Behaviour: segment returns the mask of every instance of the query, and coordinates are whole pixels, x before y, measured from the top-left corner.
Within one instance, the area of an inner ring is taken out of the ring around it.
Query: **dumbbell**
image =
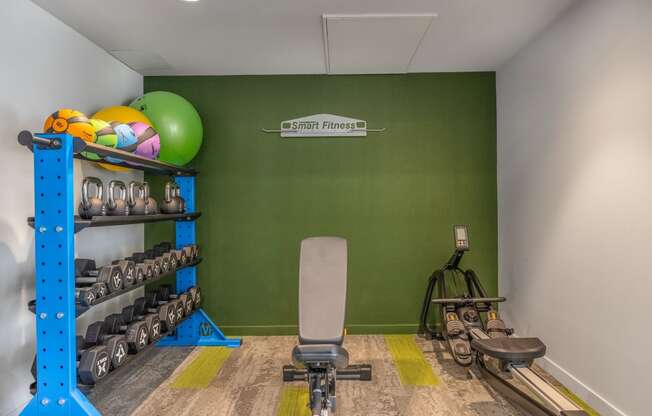
[[[77,369],[78,377],[81,383],[88,385],[93,385],[106,376],[109,372],[110,359],[106,346],[93,346],[85,349],[84,338],[78,335],[76,338],[77,343],[76,347]],[[35,380],[37,380],[37,361],[35,355],[31,368],[31,372]]]
[[[152,260],[146,259],[143,253],[135,253],[131,256],[126,258],[126,259],[134,262],[136,269],[137,277],[137,281],[141,282],[144,280],[148,280],[159,276],[157,272],[155,276],[155,266]]]
[[[83,306],[90,306],[94,304],[97,300],[102,298],[108,295],[109,291],[106,282],[97,282],[89,285],[88,283],[76,283],[75,294],[77,303]]]
[[[199,246],[195,244],[184,246],[182,249],[186,254],[188,264],[194,261],[198,258],[199,252]]]
[[[201,289],[198,287],[192,287],[188,289],[188,292],[193,300],[195,310],[196,309],[198,309],[200,305],[202,300],[201,295]]]
[[[92,287],[84,287],[75,289],[75,294],[76,302],[83,306],[92,306],[95,302],[98,297],[97,289],[91,286]]]
[[[125,259],[123,260],[114,260],[111,265],[118,265],[123,274],[124,278],[124,284],[125,288],[132,286],[142,281],[144,276],[138,276],[134,261]],[[138,279],[140,277],[140,281]]]
[[[133,305],[123,308],[122,313],[112,314],[106,317],[104,321],[107,334],[124,334],[126,338],[128,346],[128,352],[132,354],[136,354],[146,347],[148,343],[149,331],[145,322],[135,320],[135,317]]]
[[[146,254],[142,252],[137,252],[132,254],[133,255],[127,258],[134,261],[137,267],[141,264],[145,269],[145,274],[144,276],[145,280],[156,278],[162,273],[160,261],[157,259],[152,259],[148,258]]]
[[[161,300],[157,292],[147,292],[145,298],[145,311],[148,313],[154,313],[158,314],[161,324],[162,332],[172,332],[176,326],[177,320],[177,314],[176,303],[171,303]]]
[[[185,305],[178,299],[173,299],[172,296],[173,294],[170,285],[161,285],[157,290],[159,297],[159,301],[165,301],[173,305],[176,311],[177,323],[184,317],[185,313]]]
[[[159,262],[160,266],[161,274],[165,274],[172,270],[171,269],[169,255],[168,257],[164,257],[159,254],[153,249],[149,249],[144,252],[145,256],[149,259],[156,260]]]
[[[106,326],[103,321],[97,321],[88,326],[84,339],[86,345],[91,346],[104,345],[107,349],[110,359],[110,369],[114,369],[119,367],[125,362],[128,351],[128,344],[125,336],[121,335],[111,335],[107,334]]]
[[[77,344],[77,354],[78,366],[77,370],[78,376],[83,384],[92,385],[103,378],[109,373],[110,367],[110,356],[106,346],[101,345],[97,346],[92,346],[87,349],[82,336],[76,336]]]
[[[186,259],[185,265],[186,264],[192,263],[195,259],[193,257],[193,250],[191,246],[186,246],[181,249],[181,250],[184,254]]]
[[[149,342],[152,343],[160,339],[162,333],[161,329],[162,329],[161,321],[158,314],[158,311],[154,312],[149,312],[146,307],[146,300],[143,296],[135,300],[133,305],[135,317],[138,320],[143,321],[147,324],[149,337]]]
[[[75,268],[76,284],[81,285],[100,283],[105,283],[109,292],[113,292],[121,290],[124,284],[124,281],[122,269],[117,265],[110,265],[97,268],[94,260],[90,259],[75,259]]]
[[[180,259],[177,255],[177,253],[168,248],[164,245],[156,245],[151,249],[155,254],[163,259],[163,261],[168,261],[168,271],[173,271],[180,266]]]
[[[172,258],[176,258],[177,267],[181,267],[185,265],[191,261],[187,251],[183,249],[178,250],[169,242],[162,242],[158,244],[153,248],[165,251],[170,252]]]
[[[194,308],[194,300],[188,291],[180,294],[174,293],[172,289],[171,285],[160,285],[159,288],[159,294],[163,300],[167,299],[177,301],[179,302],[181,307],[177,306],[177,321],[191,314]]]

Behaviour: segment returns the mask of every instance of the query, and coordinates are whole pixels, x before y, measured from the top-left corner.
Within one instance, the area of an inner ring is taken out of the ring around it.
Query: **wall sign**
[[[288,138],[297,137],[363,137],[367,135],[367,132],[381,132],[386,129],[368,129],[366,121],[352,118],[329,114],[316,114],[281,122],[281,129],[262,129],[263,132],[270,133],[280,133],[280,137]]]

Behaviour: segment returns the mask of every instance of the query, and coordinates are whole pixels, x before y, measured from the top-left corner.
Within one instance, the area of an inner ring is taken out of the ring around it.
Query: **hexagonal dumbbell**
[[[156,341],[161,338],[162,332],[162,328],[161,321],[159,317],[158,313],[150,312],[147,310],[145,297],[140,297],[135,300],[134,305],[134,310],[135,318],[142,321],[146,323],[148,328],[149,334],[149,342],[151,343]]]
[[[165,274],[171,271],[171,266],[169,256],[165,257],[159,254],[153,249],[149,249],[144,252],[148,259],[157,260],[160,265],[161,274]]]
[[[147,292],[145,298],[145,312],[158,314],[161,324],[162,332],[170,332],[175,329],[177,321],[177,314],[176,303],[171,303],[163,301],[159,298],[158,292]]]
[[[194,308],[194,300],[189,292],[185,292],[178,294],[174,293],[171,285],[162,285],[158,288],[162,296],[167,296],[169,300],[175,300],[181,303],[181,305],[183,308],[183,316],[189,316],[193,312]],[[178,319],[180,319],[179,316],[179,311],[178,314]]]
[[[191,287],[187,290],[190,296],[193,300],[195,310],[196,309],[198,309],[200,305],[202,300],[201,295],[201,289],[198,287]]]
[[[93,346],[102,345],[106,346],[110,358],[111,370],[119,367],[125,362],[128,351],[128,344],[125,336],[121,335],[111,335],[107,333],[107,329],[105,323],[102,321],[97,321],[88,326],[84,340],[86,345]]]
[[[124,260],[115,260],[111,263],[118,266],[122,272],[124,277],[124,286],[127,287],[135,285],[138,281],[137,271],[133,260]],[[140,282],[143,279],[142,274],[140,277]]]
[[[95,302],[97,298],[97,289],[92,287],[83,287],[75,289],[75,294],[76,302],[82,306],[92,306]]]
[[[154,273],[155,271],[154,266],[151,260],[145,258],[145,256],[141,254],[137,255],[135,254],[125,259],[134,262],[136,268],[137,276],[137,282],[139,283],[145,280],[149,280],[155,277]],[[158,277],[158,274],[155,276]]]
[[[190,245],[183,247],[183,249],[186,253],[187,261],[189,263],[195,262],[199,256],[199,246],[195,244],[191,245]]]
[[[182,320],[185,315],[185,305],[176,297],[171,289],[171,285],[162,285],[158,287],[157,291],[159,295],[159,299],[162,301],[165,301],[173,305],[176,310],[177,318],[177,323]]]
[[[75,259],[75,267],[76,285],[80,286],[91,285],[98,283],[104,283],[110,293],[124,289],[124,278],[122,270],[118,265],[110,265],[97,268],[94,260],[90,259]]]
[[[89,385],[93,385],[105,377],[109,373],[110,365],[110,358],[106,346],[92,346],[87,349],[83,337],[77,335],[76,340],[76,346],[77,370],[79,381],[84,384]],[[37,380],[37,361],[35,355],[31,368],[31,372],[35,380]],[[37,384],[35,382],[32,386],[35,394]]]
[[[152,249],[156,254],[168,262],[169,266],[169,271],[173,271],[179,267],[181,263],[180,259],[178,258],[177,253],[170,248],[167,243],[156,244]]]
[[[195,261],[195,257],[193,255],[193,251],[192,246],[186,246],[181,249],[185,255],[186,257],[186,263],[191,263]]]
[[[138,252],[127,258],[127,259],[135,262],[137,268],[139,267],[143,269],[144,273],[144,280],[154,279],[159,277],[162,272],[160,263],[158,259],[149,259],[145,253],[141,252]]]
[[[77,340],[77,354],[78,366],[77,371],[79,379],[83,384],[92,385],[105,377],[109,373],[110,367],[110,357],[106,346],[91,346],[87,348],[82,337],[78,335]]]
[[[149,330],[145,322],[135,320],[136,315],[133,305],[124,307],[121,314],[112,314],[106,317],[104,322],[106,326],[106,330],[108,334],[124,334],[126,338],[128,346],[128,352],[132,354],[140,352],[147,346],[149,338]]]

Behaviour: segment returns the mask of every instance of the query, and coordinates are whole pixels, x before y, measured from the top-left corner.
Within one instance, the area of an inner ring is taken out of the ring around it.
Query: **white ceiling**
[[[32,0],[106,50],[111,52],[140,72],[150,75],[326,74],[322,18],[323,14],[437,14],[410,60],[408,72],[439,72],[495,70],[576,0],[226,0],[203,0],[193,3],[175,0]]]

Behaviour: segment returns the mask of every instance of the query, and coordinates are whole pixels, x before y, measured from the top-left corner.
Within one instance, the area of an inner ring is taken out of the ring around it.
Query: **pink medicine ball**
[[[158,134],[153,127],[141,122],[133,122],[128,124],[130,125],[137,137],[137,146],[134,153],[140,156],[151,159],[157,159],[160,152],[160,139]]]

